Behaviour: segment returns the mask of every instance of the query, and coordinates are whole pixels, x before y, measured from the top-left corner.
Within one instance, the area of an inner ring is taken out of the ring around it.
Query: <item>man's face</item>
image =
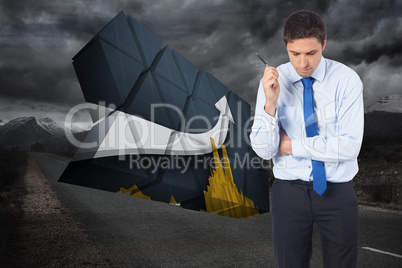
[[[296,39],[291,42],[287,43],[287,49],[290,61],[292,65],[295,69],[298,74],[302,77],[310,77],[320,63],[322,52],[325,48],[326,40],[325,40],[323,45],[319,42],[317,38],[304,38],[302,39]]]

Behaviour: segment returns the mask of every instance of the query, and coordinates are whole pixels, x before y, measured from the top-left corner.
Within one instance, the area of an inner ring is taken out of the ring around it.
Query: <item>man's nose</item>
[[[307,58],[305,55],[301,55],[301,63],[300,63],[302,68],[307,67],[308,63]]]

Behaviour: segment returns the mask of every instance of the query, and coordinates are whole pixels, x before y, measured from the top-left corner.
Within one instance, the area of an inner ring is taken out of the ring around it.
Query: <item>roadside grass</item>
[[[4,151],[0,151],[0,211],[6,211],[10,209],[7,207],[13,206],[14,199],[10,198],[12,194],[11,189],[15,182],[19,178],[24,174],[26,166],[27,160],[27,156],[26,152],[19,151],[17,147],[13,147],[8,150]]]
[[[22,214],[21,204],[25,193],[25,189],[22,182],[20,180],[25,172],[27,164],[27,155],[25,152],[19,151],[17,147],[12,147],[11,149],[4,151],[0,151],[0,242],[0,263],[10,263],[16,251],[14,247],[15,243],[13,243],[16,236],[16,231],[18,227],[19,219]]]
[[[384,139],[365,139],[362,146],[358,159],[359,163],[359,171],[354,180],[354,184],[358,198],[360,203],[380,206],[388,208],[402,210],[402,142],[398,137]]]

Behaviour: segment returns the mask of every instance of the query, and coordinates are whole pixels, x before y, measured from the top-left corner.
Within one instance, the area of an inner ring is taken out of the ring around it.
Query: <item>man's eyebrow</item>
[[[317,50],[318,49],[314,49],[306,53],[307,54],[315,53]],[[301,53],[296,51],[290,50],[288,50],[292,53],[297,54],[301,54]]]

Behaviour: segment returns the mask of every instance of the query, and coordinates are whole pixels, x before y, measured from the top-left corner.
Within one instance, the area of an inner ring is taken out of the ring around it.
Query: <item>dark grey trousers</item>
[[[345,183],[327,183],[327,189],[321,197],[314,191],[312,182],[306,182],[299,180],[290,181],[275,179],[272,189],[271,204],[273,238],[277,267],[284,268],[310,267],[310,261],[312,254],[312,246],[313,224],[317,225],[320,237],[324,267],[349,268],[357,266],[358,232],[359,221],[358,214],[358,204],[352,181]]]

